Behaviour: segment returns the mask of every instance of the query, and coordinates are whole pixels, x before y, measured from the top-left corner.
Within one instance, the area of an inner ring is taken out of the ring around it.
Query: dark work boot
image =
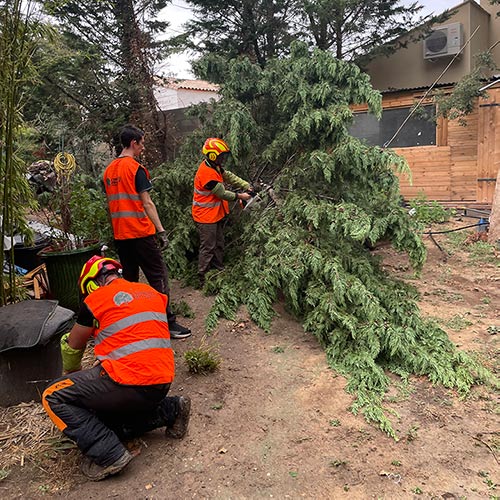
[[[167,422],[165,433],[166,437],[177,439],[183,438],[187,432],[190,416],[191,401],[189,397],[185,396],[177,396],[172,398],[168,398],[168,400],[166,411],[168,411]]]
[[[83,460],[80,467],[82,473],[89,479],[93,481],[99,481],[104,479],[107,477],[118,473],[125,468],[134,456],[126,450],[125,450],[124,454],[112,464],[108,466],[101,466],[95,463],[91,458],[84,456]]]

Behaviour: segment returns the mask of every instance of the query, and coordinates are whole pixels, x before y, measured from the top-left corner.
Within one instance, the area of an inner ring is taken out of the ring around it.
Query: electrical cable
[[[453,63],[459,56],[465,48],[470,42],[473,37],[479,29],[481,25],[479,25],[472,34],[460,50],[453,58],[434,82],[425,93],[419,101],[414,107],[398,129],[394,134],[383,146],[385,148],[389,147],[389,146],[397,136],[402,129],[408,121],[413,115],[435,86],[450,67]]]
[[[63,152],[59,152],[54,159],[54,167],[56,171],[57,176],[59,180],[64,177],[66,179],[70,177],[72,173],[76,170],[76,161],[74,156],[70,153]]]
[[[424,232],[420,234],[427,235],[444,234],[454,232],[465,229],[475,227],[491,224],[488,222],[478,222],[478,223],[457,228],[449,230],[443,231],[436,231]]]

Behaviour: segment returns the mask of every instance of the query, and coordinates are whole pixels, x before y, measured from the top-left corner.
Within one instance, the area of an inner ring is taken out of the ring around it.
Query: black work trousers
[[[196,223],[200,241],[198,267],[198,273],[201,278],[211,269],[223,269],[224,241],[224,235],[223,231],[224,227],[224,219],[223,219],[215,223]]]
[[[147,236],[147,237],[123,240],[114,240],[120,262],[123,267],[123,278],[129,281],[135,282],[139,282],[139,269],[142,270],[150,286],[159,292],[169,296],[170,292],[169,286],[168,271],[160,250],[157,245],[155,235]],[[171,310],[169,301],[166,312],[169,324],[175,322],[176,318]]]
[[[176,398],[166,397],[170,384],[147,386],[128,386],[119,384],[113,381],[100,365],[90,369],[72,373],[55,380],[44,392],[42,399],[43,406],[53,421],[66,436],[75,442],[81,451],[99,465],[109,466],[122,456],[126,449],[121,440],[129,440],[155,428],[174,424],[176,413]]]

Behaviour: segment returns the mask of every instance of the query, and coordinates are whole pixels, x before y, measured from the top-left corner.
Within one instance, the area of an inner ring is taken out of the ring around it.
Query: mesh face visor
[[[226,162],[229,158],[231,153],[229,152],[224,152],[220,154],[219,154],[217,158],[217,163],[222,164]]]

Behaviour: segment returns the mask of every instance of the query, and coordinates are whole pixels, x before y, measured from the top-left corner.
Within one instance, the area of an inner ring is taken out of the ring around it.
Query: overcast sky
[[[170,22],[169,35],[178,34],[182,32],[182,25],[189,20],[191,13],[190,9],[184,0],[173,0],[173,2],[161,12],[161,18]],[[159,69],[159,73],[187,79],[194,78],[190,71],[189,54],[179,54],[168,59]],[[433,12],[437,14],[442,12],[461,3],[461,0],[427,0],[418,2],[424,6],[423,14],[425,14]],[[411,4],[414,0],[406,0],[402,3]]]

